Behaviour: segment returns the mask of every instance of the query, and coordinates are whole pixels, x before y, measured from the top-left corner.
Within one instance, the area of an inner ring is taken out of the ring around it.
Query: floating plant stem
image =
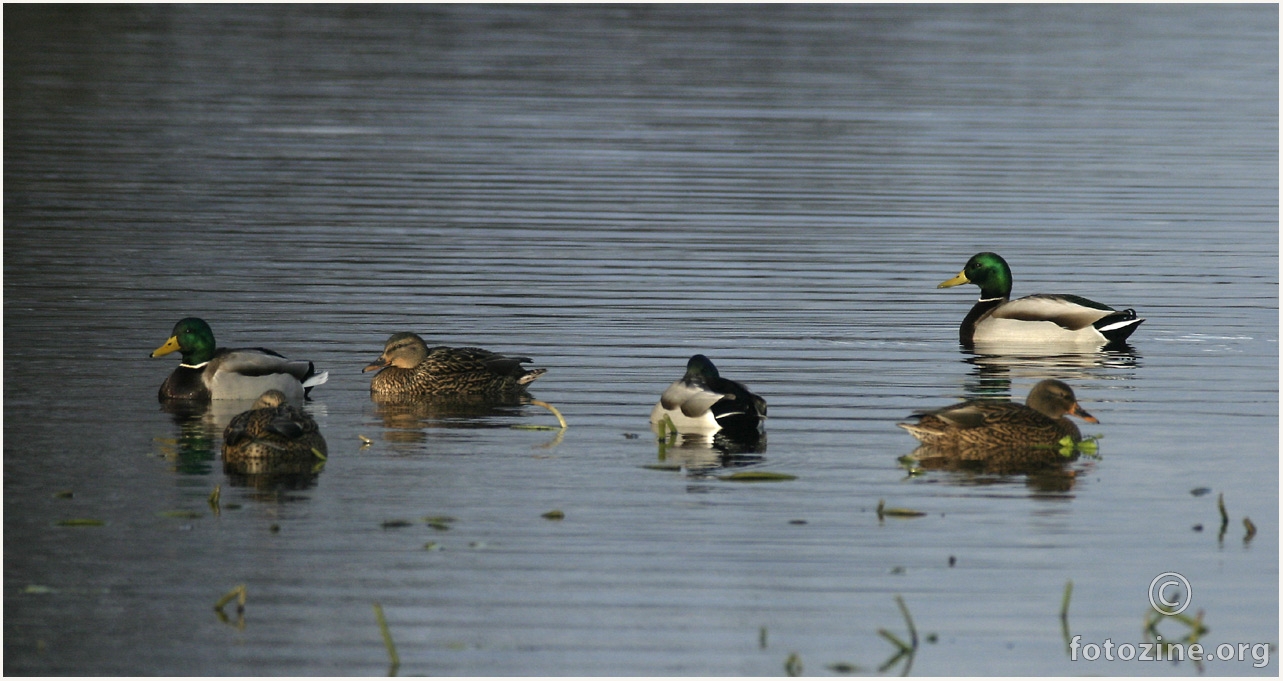
[[[1062,604],[1060,614],[1061,621],[1067,620],[1069,606],[1073,588],[1073,580],[1068,580],[1065,586],[1062,598]]]
[[[208,498],[208,502],[215,515],[220,514],[221,510],[220,504],[221,496],[221,485],[216,485]]]
[[[566,429],[568,425],[564,418],[557,408],[550,404],[541,400],[535,399],[531,400],[531,404],[542,407],[550,411],[557,419],[562,430]]]
[[[387,624],[381,604],[375,601],[372,605],[391,664],[391,670],[390,675],[395,674],[395,670],[399,667],[400,661],[389,628]]]
[[[1255,535],[1257,531],[1255,524],[1249,519],[1251,518],[1245,516],[1243,519],[1243,523],[1246,529],[1246,533],[1243,540],[1245,543],[1250,542]]]
[[[224,606],[225,606],[234,599],[237,600],[237,613],[243,612],[247,599],[247,590],[245,585],[242,584],[237,586],[223,596],[215,603],[214,607],[215,611],[222,612]]]
[[[1217,505],[1221,518],[1221,522],[1218,539],[1222,539],[1228,527],[1229,519],[1224,502],[1224,497],[1223,492],[1218,494],[1218,500]]]

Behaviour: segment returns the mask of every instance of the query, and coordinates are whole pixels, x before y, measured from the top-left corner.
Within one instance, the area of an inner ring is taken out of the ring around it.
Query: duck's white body
[[[766,405],[764,400],[750,392],[743,384],[721,377],[710,361],[702,355],[694,355],[689,362],[686,374],[666,388],[657,404],[653,407],[650,418],[651,425],[657,425],[668,417],[680,433],[696,435],[711,435],[728,428],[736,430],[759,428],[766,415]]]

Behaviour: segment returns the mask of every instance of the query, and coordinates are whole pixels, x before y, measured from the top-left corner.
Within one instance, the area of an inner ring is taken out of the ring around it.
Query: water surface
[[[1142,643],[1150,580],[1170,570],[1190,579],[1212,643],[1278,643],[1278,9],[1266,6],[996,7],[29,7],[5,12],[5,673],[15,674],[385,674],[388,663],[371,605],[382,603],[407,675],[780,675],[791,652],[815,675],[847,662],[866,674],[907,671],[879,630],[909,636],[894,597],[902,596],[923,641],[907,670],[915,674],[1197,674],[1195,664],[1071,661],[1065,631],[1088,643]],[[224,346],[263,345],[331,371],[308,405],[331,449],[315,476],[262,489],[222,469],[220,413],[190,422],[160,409],[154,394],[175,360],[146,358],[182,316],[205,317]],[[1018,398],[1047,376],[1068,381],[1099,423],[1101,458],[1075,461],[1061,477],[933,472],[913,477],[897,462],[915,443],[894,424],[913,411],[980,395]],[[935,290],[979,250],[1001,252],[1015,269],[1015,294],[1072,291],[1148,318],[1121,352],[1019,356],[961,352],[956,331],[977,290]],[[411,330],[433,341],[528,355],[549,372],[530,391],[565,413],[565,433],[511,428],[556,422],[533,404],[470,412],[390,413],[369,400],[367,365],[392,333]],[[659,449],[645,422],[652,403],[697,351],[770,402],[766,439],[738,469],[795,474],[795,481],[743,485],[692,472],[719,457],[706,448]],[[249,592],[244,616],[217,617],[212,604],[239,583]],[[1271,662],[1208,662],[1206,673],[1278,674]],[[879,500],[926,516],[878,519]],[[1074,584],[1067,629],[1058,618],[1066,581]],[[99,518],[103,527],[59,526],[69,518]],[[1219,493],[1231,521],[1220,536]],[[221,486],[221,513],[205,501]]]

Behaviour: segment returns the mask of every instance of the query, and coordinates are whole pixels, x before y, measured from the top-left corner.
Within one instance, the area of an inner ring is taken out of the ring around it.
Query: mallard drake
[[[1005,260],[996,253],[982,252],[971,257],[962,271],[955,277],[939,284],[938,289],[973,283],[981,288],[980,298],[964,319],[960,328],[960,342],[969,348],[977,343],[1061,343],[1099,346],[1124,342],[1144,320],[1138,317],[1133,309],[1117,310],[1103,304],[1075,295],[1035,294],[1015,300],[1009,300],[1012,287],[1011,271]]]
[[[158,396],[161,402],[173,400],[201,401],[231,399],[253,399],[270,389],[282,391],[292,403],[301,403],[312,387],[327,382],[328,372],[316,373],[313,363],[305,360],[290,360],[273,351],[261,348],[228,349],[217,348],[212,330],[203,319],[192,317],[180,320],[175,326],[171,338],[149,355],[154,358],[181,351],[182,361],[161,386]]]
[[[534,361],[527,357],[509,357],[479,348],[471,347],[456,348],[441,346],[429,348],[421,337],[414,333],[405,332],[391,335],[381,355],[362,371],[380,370],[371,381],[371,393],[378,396],[393,397],[423,397],[437,395],[480,395],[503,396],[520,395],[529,383],[546,373],[544,368],[526,369],[521,364]]]
[[[267,463],[300,460],[307,462],[324,457],[327,453],[326,443],[313,419],[301,410],[290,404],[285,393],[273,389],[265,392],[255,401],[251,409],[234,417],[223,433],[223,454],[225,462],[246,469],[246,464]],[[242,472],[258,472],[254,470],[242,470]],[[321,457],[316,457],[318,451]]]
[[[721,377],[717,369],[707,357],[698,353],[689,359],[684,376],[670,385],[663,393],[651,413],[650,422],[658,425],[667,415],[681,434],[712,434],[722,430],[739,431],[758,428],[767,415],[766,401],[751,392],[741,383]]]
[[[1009,401],[981,400],[966,401],[940,409],[914,413],[919,422],[897,424],[923,443],[939,450],[1056,446],[1066,435],[1076,442],[1082,440],[1079,428],[1065,416],[1071,414],[1093,424],[1099,421],[1079,406],[1072,389],[1060,380],[1048,379],[1035,384],[1024,405]]]

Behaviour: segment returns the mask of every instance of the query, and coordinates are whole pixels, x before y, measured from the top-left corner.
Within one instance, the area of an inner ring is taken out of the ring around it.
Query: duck
[[[712,435],[722,431],[750,431],[761,427],[767,415],[767,406],[765,400],[752,392],[742,383],[722,377],[712,361],[700,353],[689,358],[684,376],[672,383],[663,393],[651,412],[650,423],[657,427],[667,416],[680,434]]]
[[[994,400],[970,400],[939,409],[914,413],[918,423],[897,423],[921,442],[938,450],[963,450],[1017,448],[1055,446],[1066,436],[1076,443],[1082,440],[1079,428],[1065,416],[1069,413],[1089,423],[1099,423],[1097,419],[1080,406],[1071,387],[1059,380],[1047,379],[1035,384],[1024,404]]]
[[[225,463],[243,467],[289,461],[323,459],[327,453],[326,444],[314,420],[300,409],[292,405],[284,392],[273,389],[264,392],[249,409],[233,418],[223,432],[223,454]]]
[[[1075,295],[1036,294],[1010,301],[1012,278],[1010,267],[1002,257],[992,252],[983,252],[972,256],[958,275],[939,284],[936,288],[947,288],[969,283],[977,285],[981,290],[979,299],[964,319],[960,327],[960,344],[972,348],[978,343],[1051,343],[1102,346],[1123,344],[1144,320],[1132,309],[1117,310],[1106,305]]]
[[[276,352],[262,348],[217,348],[211,326],[201,318],[189,317],[181,320],[175,325],[169,339],[149,355],[154,359],[177,351],[181,353],[182,361],[160,387],[158,397],[162,403],[171,401],[252,400],[273,389],[281,391],[290,402],[300,405],[312,388],[328,381],[328,372],[317,373],[312,362],[305,360],[290,360]]]
[[[392,334],[385,344],[383,352],[375,361],[364,368],[363,372],[378,370],[370,385],[372,395],[391,398],[419,398],[431,396],[477,395],[499,397],[510,397],[522,394],[528,384],[546,373],[544,368],[526,369],[522,364],[534,361],[528,357],[510,357],[477,347],[429,347],[421,337],[411,331]]]

